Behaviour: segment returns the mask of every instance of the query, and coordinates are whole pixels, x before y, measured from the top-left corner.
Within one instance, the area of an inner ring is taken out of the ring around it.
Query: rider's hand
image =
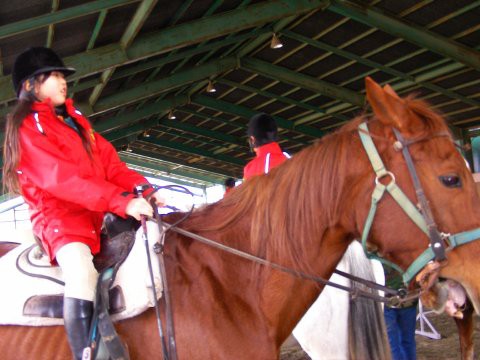
[[[151,205],[143,198],[134,198],[129,201],[125,210],[126,214],[131,216],[138,220],[141,220],[141,215],[145,215],[151,217],[153,216],[153,209]]]
[[[154,200],[156,205],[160,208],[166,205],[166,199],[157,191],[151,195],[151,199],[153,199]]]

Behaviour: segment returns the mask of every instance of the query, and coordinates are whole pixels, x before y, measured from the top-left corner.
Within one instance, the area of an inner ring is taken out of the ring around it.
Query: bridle
[[[366,122],[357,127],[360,138],[376,175],[370,210],[366,219],[362,235],[362,245],[367,257],[375,259],[397,270],[402,276],[404,284],[408,286],[409,282],[431,261],[442,263],[447,259],[446,253],[458,246],[466,244],[480,238],[480,228],[475,229],[455,234],[440,233],[433,218],[431,209],[420,182],[408,147],[413,144],[430,140],[437,137],[450,137],[449,132],[439,132],[428,137],[423,137],[415,139],[405,139],[397,129],[392,128],[397,140],[393,145],[396,151],[401,151],[405,161],[414,186],[420,209],[412,203],[396,183],[394,174],[386,169],[374,144]],[[372,252],[367,249],[367,241],[376,211],[377,206],[384,194],[386,190],[409,217],[430,239],[430,246],[416,258],[405,271],[395,264]],[[379,180],[387,176],[392,179],[386,186]]]

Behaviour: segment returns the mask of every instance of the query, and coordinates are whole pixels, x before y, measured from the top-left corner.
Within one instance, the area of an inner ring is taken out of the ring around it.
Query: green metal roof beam
[[[63,59],[67,65],[75,67],[77,71],[70,79],[76,79],[105,70],[113,66],[118,66],[194,44],[203,41],[251,28],[260,26],[267,23],[290,16],[303,13],[325,5],[329,1],[321,0],[274,0],[255,4],[242,9],[238,9],[171,27],[158,32],[138,37],[127,50],[123,49],[119,44],[110,44]],[[0,103],[15,97],[11,84],[10,76],[5,76],[0,79]]]
[[[236,115],[247,119],[258,113],[257,112],[246,107],[226,102],[225,101],[201,95],[196,95],[190,99],[194,103],[224,112]],[[278,116],[274,116],[277,123],[280,128],[289,129],[315,138],[319,138],[325,135],[325,132],[313,127],[301,125],[302,126],[294,126],[293,122],[287,120]]]
[[[100,77],[100,83],[97,83],[97,84],[94,88],[90,94],[88,101],[90,108],[94,106],[111,77],[112,76],[115,69],[114,67],[111,68],[104,71],[103,72]]]
[[[152,50],[158,53],[159,50],[168,51],[197,43],[221,36],[258,26],[286,17],[303,13],[317,8],[325,4],[326,0],[273,0],[271,1],[258,3],[244,8],[232,10],[221,14],[210,16],[194,21],[178,25],[165,30],[161,32],[161,39],[154,43]],[[144,47],[140,44],[133,43],[130,53],[134,56],[145,51]]]
[[[327,82],[313,78],[309,76],[275,65],[273,65],[261,60],[250,58],[244,58],[240,59],[240,67],[271,78],[288,83],[292,85],[307,89],[314,92],[319,93],[331,98],[341,100],[345,102],[359,106],[363,106],[365,100],[363,96],[355,92]]]
[[[128,48],[141,28],[156,4],[158,0],[143,0],[136,11],[124,32],[120,40],[120,46],[124,49]],[[111,67],[103,72],[100,77],[100,83],[95,86],[89,97],[89,104],[93,107],[108,83],[115,70],[115,67]]]
[[[128,164],[145,168],[150,169],[154,171],[162,172],[168,175],[171,174],[183,177],[190,178],[204,182],[207,182],[215,184],[221,184],[221,180],[217,177],[205,175],[201,175],[197,173],[180,168],[169,167],[169,166],[147,161],[143,161],[140,159],[132,158],[127,155],[119,154],[121,160]],[[146,173],[147,176],[158,177],[158,175],[150,174]],[[167,177],[162,177],[162,179],[172,181]],[[198,183],[195,185],[187,184],[189,185],[199,187]]]
[[[204,119],[204,120],[218,122],[222,124],[226,124],[241,129],[246,128],[246,125],[244,125],[240,123],[233,120],[227,120],[218,116],[212,116],[206,115],[198,111],[191,110],[186,108],[181,108],[183,109],[179,109],[179,111]]]
[[[93,31],[86,48],[86,50],[90,50],[93,48],[102,28],[107,14],[107,10],[102,10],[99,14]],[[71,97],[73,97],[79,82],[79,79],[75,79],[73,86],[69,86],[68,90],[71,95]],[[97,86],[98,82],[99,81],[95,80],[91,87]]]
[[[0,39],[2,39],[17,34],[30,31],[50,25],[55,24],[88,15],[103,10],[118,7],[140,1],[138,0],[97,0],[85,4],[72,7],[59,11],[32,18],[30,18],[6,25],[0,26]]]
[[[89,50],[93,48],[97,38],[98,38],[100,32],[106,18],[107,12],[107,10],[102,10],[99,15],[93,31],[88,43],[86,49]]]
[[[186,123],[182,122],[165,119],[161,119],[158,124],[171,128],[188,132],[196,135],[200,135],[206,137],[221,141],[228,144],[232,144],[240,146],[246,147],[246,143],[242,141],[239,141],[238,137],[211,130]]]
[[[262,29],[267,33],[264,33],[253,39],[240,49],[236,54],[237,57],[242,57],[249,53],[249,52],[267,42],[271,37],[272,31],[269,25],[269,29]],[[280,20],[273,25],[274,32],[285,27],[291,23],[297,16],[292,16],[285,19]],[[198,84],[191,87],[188,94],[194,94],[198,92],[203,85]],[[256,29],[253,31],[263,31],[260,29]]]
[[[231,120],[227,120],[223,119],[218,116],[209,116],[205,115],[200,112],[198,112],[183,108],[179,110],[184,113],[191,114],[209,121],[220,122],[221,124],[213,129],[215,129],[225,124],[236,127],[236,130],[241,129],[246,129],[247,125],[242,123],[238,121]],[[287,140],[301,145],[305,145],[309,142],[302,140],[300,141],[292,136],[288,136],[286,134],[282,135],[282,140]],[[242,139],[246,138],[246,133],[247,132],[242,132],[244,134],[240,138]],[[247,143],[245,140],[244,147]],[[237,140],[240,137],[236,136]],[[240,145],[242,145],[241,143],[240,141]],[[214,109],[217,110],[219,109]]]
[[[218,78],[216,82],[225,84],[230,86],[236,88],[249,92],[258,94],[281,102],[299,107],[304,109],[313,111],[320,114],[325,114],[326,112],[322,109],[318,107],[299,101],[283,96],[259,89],[246,85],[228,80],[223,78]],[[342,116],[342,120],[347,119]]]
[[[306,43],[314,47],[327,51],[368,66],[375,70],[380,70],[386,73],[407,81],[410,81],[413,86],[415,83],[415,78],[412,76],[376,62],[338,48],[324,43],[317,40],[314,40],[288,30],[285,30],[280,33],[300,42]],[[441,87],[437,85],[426,82],[418,83],[424,87],[447,96],[475,106],[480,106],[480,102],[475,101],[462,95]]]
[[[466,12],[470,11],[474,8],[480,6],[480,1],[476,0],[475,2],[448,14],[448,15],[434,21],[425,25],[425,29],[430,29]],[[428,49],[420,48],[418,50],[397,58],[395,60],[383,65],[391,68],[400,63],[428,51]],[[443,58],[443,59],[424,67],[418,68],[408,73],[407,75],[413,76],[419,73],[423,73],[428,70],[433,69],[452,62],[452,60]],[[363,58],[368,58],[377,54],[393,45],[397,44],[400,39],[396,38],[396,39],[380,46],[371,51],[362,55]],[[376,68],[353,77],[339,84],[341,86],[345,86],[377,71]],[[395,90],[413,87],[410,81],[404,81],[400,87],[395,86]],[[344,103],[340,106],[336,105],[329,108],[330,112],[335,112],[344,108]],[[407,15],[416,7],[412,7],[398,14],[399,18]],[[463,36],[463,31],[454,35],[449,39],[454,40]],[[458,68],[464,68],[464,65],[456,62],[453,64]],[[389,81],[391,85],[399,79],[391,79]],[[451,71],[446,67],[443,74],[448,73]],[[422,79],[425,80],[429,80],[436,77],[435,76]],[[363,34],[370,34],[373,29],[372,29]],[[418,77],[414,83],[419,83]],[[363,38],[361,35],[355,38]],[[479,46],[474,49],[479,50]],[[439,75],[440,77],[442,75],[441,71]],[[318,35],[314,37],[318,39]]]
[[[209,63],[174,74],[166,78],[161,79],[144,83],[140,86],[100,99],[92,110],[96,113],[112,109],[145,99],[159,94],[159,93],[179,87],[183,85],[202,80],[209,76],[217,75],[237,67],[237,58],[230,57],[213,61]]]
[[[385,32],[401,38],[414,44],[422,48],[425,48],[459,62],[475,69],[480,70],[480,52],[435,33],[429,31],[414,24],[410,23],[404,22],[392,16],[387,15],[379,10],[369,6],[363,6],[346,1],[332,0],[328,10],[350,18],[354,20],[379,29]]]
[[[246,147],[245,142],[238,141],[238,137],[231,136],[214,131],[205,129],[181,122],[164,119],[160,120],[156,118],[140,123],[136,123],[108,133],[103,136],[110,141],[116,141],[120,139],[142,134],[146,130],[159,125],[168,129],[174,129],[209,138],[220,141],[221,143],[234,144],[240,146]],[[198,141],[211,146],[222,147],[222,144],[201,140],[203,139],[192,139],[191,135],[185,135],[173,133],[171,135],[184,137],[187,140],[191,140]],[[141,140],[149,139],[142,136]]]
[[[212,15],[223,2],[223,0],[215,0],[212,5],[211,4],[207,12],[201,17],[204,18]],[[175,67],[171,72],[174,73],[186,63],[191,59],[189,58],[184,58]],[[197,49],[205,45],[208,40],[205,40],[196,45]]]
[[[48,32],[47,36],[46,47],[51,47],[53,41],[54,35],[54,24],[50,24],[48,27]],[[59,0],[53,0],[52,2],[52,6],[51,13],[53,13],[57,11],[59,6]]]
[[[125,30],[120,40],[120,46],[125,49],[129,47],[138,33],[141,28],[155,6],[158,0],[143,0],[137,9],[134,15],[129,24]]]
[[[215,52],[215,50],[211,50],[211,51],[204,55],[198,62],[198,64],[203,63],[209,59]],[[242,46],[241,42],[240,42],[235,45],[237,46],[233,46],[228,49],[225,54],[222,54],[222,57],[228,56],[228,55],[236,50],[236,48]],[[244,0],[239,4],[237,8],[240,9],[245,7],[252,1],[250,0]],[[227,38],[232,38],[234,34],[232,33],[227,36]],[[253,29],[255,30],[253,31],[257,30],[259,29]]]
[[[170,20],[169,25],[170,26],[176,24],[177,22],[184,14],[188,9],[193,2],[193,0],[185,0],[187,1],[183,1],[180,7]]]
[[[200,17],[203,18],[209,15],[212,15],[216,9],[220,6],[223,1],[224,0],[216,0],[209,8],[205,14]],[[156,77],[163,67],[164,66],[159,66],[150,73],[146,79],[146,81],[150,81],[152,79]],[[190,59],[186,57],[180,62],[181,66],[177,65],[170,73],[175,73],[178,68],[182,66],[185,62],[189,60]],[[176,49],[169,53],[168,57],[172,56],[176,54],[178,49]],[[197,44],[196,48],[199,48],[207,42],[203,41],[199,44]],[[179,11],[183,11],[182,7]],[[178,17],[174,22],[178,21]]]
[[[211,50],[213,50],[233,44],[239,43],[270,31],[265,29],[260,29],[252,32],[213,42],[201,47],[177,53],[174,55],[170,55],[161,59],[157,59],[149,61],[124,69],[119,69],[111,76],[111,81],[134,75],[143,71],[159,67],[186,57],[190,57]],[[76,92],[95,87],[98,83],[98,80],[92,79],[70,87],[69,91]]]
[[[165,156],[160,153],[153,152],[139,149],[135,149],[134,152],[136,154],[151,158],[157,158],[155,159],[166,161],[177,164],[183,167],[195,169],[225,176],[237,176],[230,172],[220,168],[212,168],[204,165],[193,163],[189,163],[183,160],[172,158]],[[238,167],[240,174],[243,167]]]
[[[193,142],[201,143],[202,144],[197,146],[208,146],[222,149],[225,151],[229,146],[233,146],[222,142],[215,141],[215,139],[209,138],[205,136],[194,134],[188,131],[166,126],[165,127],[160,120],[159,124],[155,127],[155,131],[163,132],[173,137],[170,141],[180,141],[185,144],[190,144]],[[145,136],[140,136],[137,138],[141,141]]]
[[[245,165],[245,161],[237,159],[231,156],[220,155],[216,155],[210,151],[194,147],[189,146],[176,142],[150,138],[146,139],[145,138],[141,141],[151,144],[168,148],[187,153],[192,155],[201,156],[207,158],[213,159],[217,161],[221,161],[233,165],[237,165],[241,166]]]
[[[113,116],[106,120],[100,122],[94,125],[95,130],[101,133],[138,122],[143,119],[148,118],[154,115],[168,112],[170,109],[183,106],[189,103],[189,98],[184,95],[179,95],[179,96],[168,98],[159,102],[153,103],[131,112],[125,113],[119,116]]]
[[[3,57],[1,47],[0,50],[0,76],[3,76],[4,75],[3,66]]]
[[[125,138],[134,136],[135,138],[146,130],[157,125],[158,123],[158,119],[153,119],[140,123],[136,123],[127,127],[121,128],[110,132],[104,135],[105,139],[111,142],[119,140]]]

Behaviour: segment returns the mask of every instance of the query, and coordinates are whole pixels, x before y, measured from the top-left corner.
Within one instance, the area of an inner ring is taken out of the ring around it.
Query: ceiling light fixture
[[[209,93],[213,93],[217,91],[212,81],[210,80],[209,79],[208,84],[206,88],[206,92]]]
[[[128,144],[126,150],[126,152],[132,152],[133,151],[130,146],[130,144]]]
[[[176,117],[173,110],[169,110],[171,111],[168,113],[168,119],[172,120],[176,119]]]
[[[149,135],[148,130],[145,130],[143,134],[143,137],[148,138],[150,137],[150,133]]]
[[[280,40],[275,33],[273,33],[271,41],[270,46],[272,49],[278,49],[282,47],[283,47],[283,43]]]

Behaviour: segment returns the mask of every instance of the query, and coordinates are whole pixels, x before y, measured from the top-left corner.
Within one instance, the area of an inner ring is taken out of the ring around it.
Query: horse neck
[[[173,303],[183,305],[178,307],[176,317],[183,320],[176,321],[176,326],[180,321],[199,322],[209,313],[214,317],[222,317],[221,325],[217,325],[217,329],[203,328],[205,332],[212,331],[211,337],[221,331],[234,331],[245,335],[253,331],[269,338],[265,341],[278,348],[289,335],[296,324],[314,301],[321,289],[318,285],[310,281],[300,279],[291,274],[284,273],[231,254],[227,254],[186,238],[178,236],[174,238],[167,238],[166,254],[176,253],[174,257],[166,263]],[[312,274],[328,279],[346,249],[347,241],[339,238],[344,235],[338,231],[327,232],[318,249],[312,249],[312,258],[307,260],[312,264]],[[248,236],[246,232],[237,229],[221,238],[214,239],[220,243],[233,236]],[[207,238],[213,234],[199,233]],[[275,262],[282,263],[279,258]]]
[[[329,278],[346,249],[353,229],[351,216],[338,217],[352,212],[348,209],[340,211],[329,209],[330,219],[324,213],[326,208],[340,205],[331,194],[335,191],[344,191],[344,178],[337,177],[333,180],[324,175],[321,191],[316,181],[323,174],[316,171],[309,173],[307,185],[296,175],[314,166],[318,169],[322,166],[325,174],[334,166],[337,173],[349,168],[345,159],[347,150],[343,149],[342,162],[338,165],[339,153],[333,149],[317,153],[313,150],[297,155],[296,159],[272,171],[271,176],[252,178],[225,199],[193,214],[181,227],[194,233],[294,269],[325,278]],[[201,322],[206,313],[222,320],[215,323],[215,329],[207,329],[213,338],[220,331],[240,333],[237,337],[248,336],[249,331],[260,337],[269,337],[265,340],[278,348],[318,295],[321,288],[314,283],[263,266],[258,270],[259,265],[231,254],[227,254],[182,236],[169,235],[166,240],[166,255],[171,258],[167,271],[172,292],[172,303],[182,303],[181,311],[177,306],[176,316],[190,322]],[[328,223],[341,224],[329,227]],[[320,161],[327,156],[329,161]],[[329,184],[335,184],[334,190]]]
[[[291,274],[282,273],[278,271],[271,271],[269,275],[265,275],[266,280],[261,290],[261,304],[262,310],[270,325],[270,331],[275,334],[275,340],[280,346],[291,333],[293,329],[313,303],[323,289],[323,285],[309,280],[302,279]],[[308,261],[311,266],[306,272],[309,274],[325,279],[329,279],[338,263],[345,252],[348,245],[348,238],[346,234],[337,230],[327,230],[324,235],[318,249],[312,249],[312,254]]]

